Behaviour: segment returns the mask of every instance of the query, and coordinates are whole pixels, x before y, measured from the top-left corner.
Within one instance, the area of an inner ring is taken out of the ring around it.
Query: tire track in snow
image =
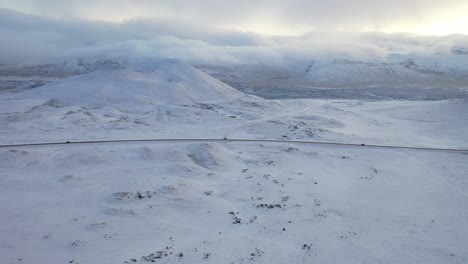
[[[412,155],[408,155],[409,158],[422,167],[430,174],[434,177],[438,178],[454,190],[468,198],[468,193],[465,192],[453,184],[443,177],[433,172],[433,170],[416,158]]]

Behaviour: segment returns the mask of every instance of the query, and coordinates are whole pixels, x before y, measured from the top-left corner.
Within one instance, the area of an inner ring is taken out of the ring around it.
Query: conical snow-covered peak
[[[203,102],[215,102],[235,100],[246,95],[241,92],[193,67],[182,61],[174,59],[169,60],[149,61],[122,69],[114,69],[102,70],[83,75],[66,78],[23,94],[28,98],[46,98],[55,100],[58,104],[94,107],[118,106],[126,109],[143,105],[164,104],[187,104]]]

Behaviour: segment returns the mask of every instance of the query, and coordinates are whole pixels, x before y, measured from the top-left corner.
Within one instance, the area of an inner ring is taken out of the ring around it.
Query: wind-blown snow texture
[[[464,263],[468,261],[466,246],[468,211],[466,205],[468,198],[468,154],[461,152],[442,152],[278,143],[153,143],[76,145],[0,148],[0,255],[4,263],[342,263]],[[277,139],[455,148],[468,148],[468,103],[464,98],[434,101],[312,100],[308,99],[270,100],[245,95],[231,87],[180,61],[167,60],[101,70],[64,79],[27,91],[5,92],[0,95],[0,144],[32,142],[100,139],[175,138],[234,138]]]

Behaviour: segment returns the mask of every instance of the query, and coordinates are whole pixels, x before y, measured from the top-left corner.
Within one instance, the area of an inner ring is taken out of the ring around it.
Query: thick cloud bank
[[[423,57],[428,56],[450,54],[453,47],[468,47],[468,35],[453,35],[441,37],[432,37],[409,34],[359,33],[332,31],[316,31],[298,36],[269,37],[257,34],[233,30],[221,29],[205,24],[170,18],[166,19],[134,19],[119,23],[111,22],[100,22],[77,18],[61,19],[23,13],[6,9],[0,9],[0,63],[31,62],[42,62],[80,57],[87,58],[105,58],[124,57],[139,58],[143,57],[160,58],[177,58],[194,63],[228,64],[235,63],[268,63],[272,64],[302,62],[314,59],[346,58],[368,60],[385,60],[393,54],[412,54]]]
[[[202,24],[228,26],[245,29],[258,29],[262,31],[289,31],[319,29],[326,31],[341,29],[349,31],[366,29],[376,31],[400,30],[416,33],[422,26],[435,23],[441,26],[450,26],[443,31],[447,33],[467,33],[466,29],[462,22],[467,22],[468,4],[467,0],[389,0],[273,0],[195,0],[87,0],[3,0],[0,7],[31,13],[55,17],[68,17],[72,16],[86,18],[92,20],[119,21],[138,17],[186,19],[196,24]],[[448,20],[450,25],[445,24]]]

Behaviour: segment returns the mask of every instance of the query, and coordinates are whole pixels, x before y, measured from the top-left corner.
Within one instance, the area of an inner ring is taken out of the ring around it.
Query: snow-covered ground
[[[457,152],[283,143],[223,142],[114,143],[0,148],[0,257],[4,263],[326,263],[468,263],[467,239],[468,235],[468,152]],[[225,138],[301,140],[446,148],[468,148],[468,102],[465,97],[435,101],[387,101],[303,99],[269,100],[247,95],[180,61],[169,60],[101,70],[60,80],[32,90],[0,94],[0,144],[110,139],[185,138]]]

